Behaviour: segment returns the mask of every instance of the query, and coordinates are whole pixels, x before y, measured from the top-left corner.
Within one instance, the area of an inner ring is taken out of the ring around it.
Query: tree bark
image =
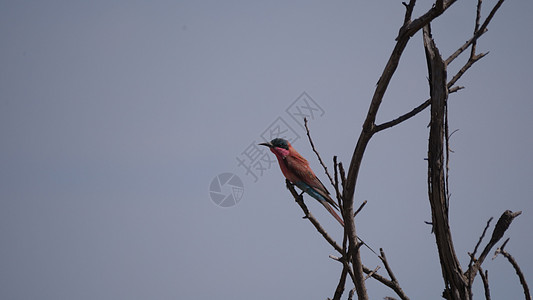
[[[470,299],[465,279],[454,250],[448,219],[448,211],[445,178],[444,147],[445,143],[445,127],[446,105],[448,95],[446,66],[431,36],[430,26],[426,25],[423,30],[423,37],[429,75],[431,103],[431,118],[428,153],[428,191],[432,214],[432,221],[445,285],[444,298],[458,300]]]

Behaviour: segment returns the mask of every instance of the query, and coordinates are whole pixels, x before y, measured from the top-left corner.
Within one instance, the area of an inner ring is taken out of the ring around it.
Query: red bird
[[[300,155],[291,145],[287,140],[279,138],[275,138],[271,142],[258,144],[269,147],[271,152],[275,154],[283,174],[289,181],[320,202],[343,227],[344,223],[340,216],[336,213],[332,206],[338,210],[338,206],[330,196],[327,190],[311,169],[307,160]]]

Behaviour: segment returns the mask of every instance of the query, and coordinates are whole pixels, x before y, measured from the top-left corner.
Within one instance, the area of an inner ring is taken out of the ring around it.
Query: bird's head
[[[266,143],[262,143],[258,144],[261,145],[269,147],[272,153],[273,152],[277,156],[282,158],[288,155],[290,151],[291,146],[289,142],[287,140],[280,138],[276,138]]]

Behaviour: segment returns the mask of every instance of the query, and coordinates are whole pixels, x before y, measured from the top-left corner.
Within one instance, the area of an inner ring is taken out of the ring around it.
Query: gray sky
[[[391,50],[405,11],[401,1],[123,1],[1,1],[0,6],[0,225],[0,299],[324,299],[332,296],[342,267],[327,257],[334,252],[305,219],[289,194],[276,164],[255,178],[237,163],[249,145],[261,141],[261,134],[280,118],[300,137],[293,146],[309,159],[318,176],[326,181],[298,123],[285,111],[305,92],[324,112],[311,117],[310,125],[316,146],[331,169],[333,155],[348,164],[374,88]],[[533,261],[531,254],[533,151],[533,106],[529,90],[533,65],[530,58],[533,47],[532,1],[507,1],[478,45],[478,51],[491,51],[458,82],[466,89],[450,96],[450,130],[460,129],[451,138],[451,226],[458,257],[464,266],[489,216],[497,219],[505,209],[524,211],[505,236],[512,237],[506,249],[516,257],[529,281],[533,285]],[[377,135],[369,145],[361,171],[355,201],[369,200],[356,221],[360,235],[374,248],[383,247],[405,292],[413,299],[438,299],[443,287],[433,234],[424,222],[431,220],[426,186],[428,122],[427,111],[404,124]],[[382,105],[377,121],[387,121],[407,111],[428,98],[427,73],[420,34],[411,40]],[[460,1],[433,25],[435,40],[445,58],[462,44],[473,30],[475,1]],[[523,294],[511,266],[502,257],[486,261],[493,299],[519,299]],[[209,192],[211,180],[225,171],[237,175],[244,184],[244,194],[238,205],[224,209],[212,203]],[[314,199],[306,199],[310,208],[334,237],[341,239],[341,228]],[[366,281],[372,300],[394,294],[371,279]],[[380,264],[376,257],[363,249],[363,260],[371,269]],[[449,66],[449,74],[454,74],[464,61],[463,57]],[[416,17],[430,6],[425,2],[415,9]],[[484,17],[494,1],[485,1]],[[475,280],[479,298],[480,279]]]

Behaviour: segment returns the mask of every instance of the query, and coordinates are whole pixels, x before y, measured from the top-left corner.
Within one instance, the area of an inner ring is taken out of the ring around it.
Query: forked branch
[[[471,46],[470,56],[466,63],[461,68],[452,78],[447,85],[449,94],[456,92],[464,87],[454,86],[456,83],[473,65],[475,63],[488,54],[488,52],[484,53],[476,54],[476,45],[477,41],[483,34],[487,32],[487,28],[495,14],[502,5],[504,0],[499,0],[492,9],[481,25],[480,26],[481,10],[481,5],[482,1],[478,0],[476,15],[476,20],[474,32],[471,38],[462,45],[452,54],[445,60],[446,65],[450,64],[460,55]],[[415,116],[430,106],[430,98],[423,102],[423,103],[406,113],[393,120],[374,126],[374,132],[378,132],[399,124]]]
[[[472,280],[474,279],[477,272],[487,256],[490,251],[495,245],[501,239],[508,228],[514,219],[521,214],[521,211],[515,212],[509,211],[511,210],[506,210],[500,217],[495,227],[490,240],[487,244],[477,260],[466,272],[466,277]]]
[[[466,273],[462,271],[453,246],[448,220],[447,160],[444,161],[444,150],[449,151],[447,124],[447,96],[463,88],[454,84],[478,61],[488,53],[476,53],[477,40],[487,31],[487,27],[504,0],[499,0],[494,6],[483,22],[481,22],[481,8],[482,0],[478,0],[474,29],[471,38],[445,60],[443,60],[431,36],[429,24],[448,9],[457,0],[435,0],[433,7],[412,21],[412,16],[416,0],[411,0],[404,4],[406,9],[402,25],[399,31],[394,48],[378,81],[371,100],[366,117],[346,173],[341,163],[334,156],[334,177],[330,174],[314,144],[309,131],[307,119],[303,120],[310,144],[334,189],[345,224],[342,247],[337,244],[311,214],[303,201],[303,197],[296,192],[293,185],[287,181],[287,187],[304,212],[305,216],[330,245],[342,255],[337,259],[344,265],[333,298],[340,300],[348,274],[356,287],[350,291],[348,298],[352,298],[355,291],[359,300],[368,299],[365,283],[365,273],[394,290],[401,299],[409,299],[402,290],[387,261],[383,250],[380,256],[390,279],[378,275],[377,270],[371,270],[363,266],[359,250],[364,243],[358,240],[354,218],[366,202],[360,205],[359,209],[354,212],[354,194],[360,168],[366,148],[374,134],[404,122],[431,106],[430,139],[428,153],[428,191],[431,207],[433,224],[445,286],[444,297],[448,299],[471,299],[471,286],[488,252],[501,237],[517,213],[504,213],[497,224],[490,241],[478,259],[475,256],[489,225],[489,221],[473,252]],[[375,121],[386,91],[399,63],[401,56],[411,38],[422,29],[430,82],[430,98],[410,111],[393,120],[377,125]],[[460,54],[470,48],[470,55],[466,63],[447,82],[447,65],[454,61]],[[486,299],[490,299],[488,284],[488,273],[480,273],[484,284]]]

